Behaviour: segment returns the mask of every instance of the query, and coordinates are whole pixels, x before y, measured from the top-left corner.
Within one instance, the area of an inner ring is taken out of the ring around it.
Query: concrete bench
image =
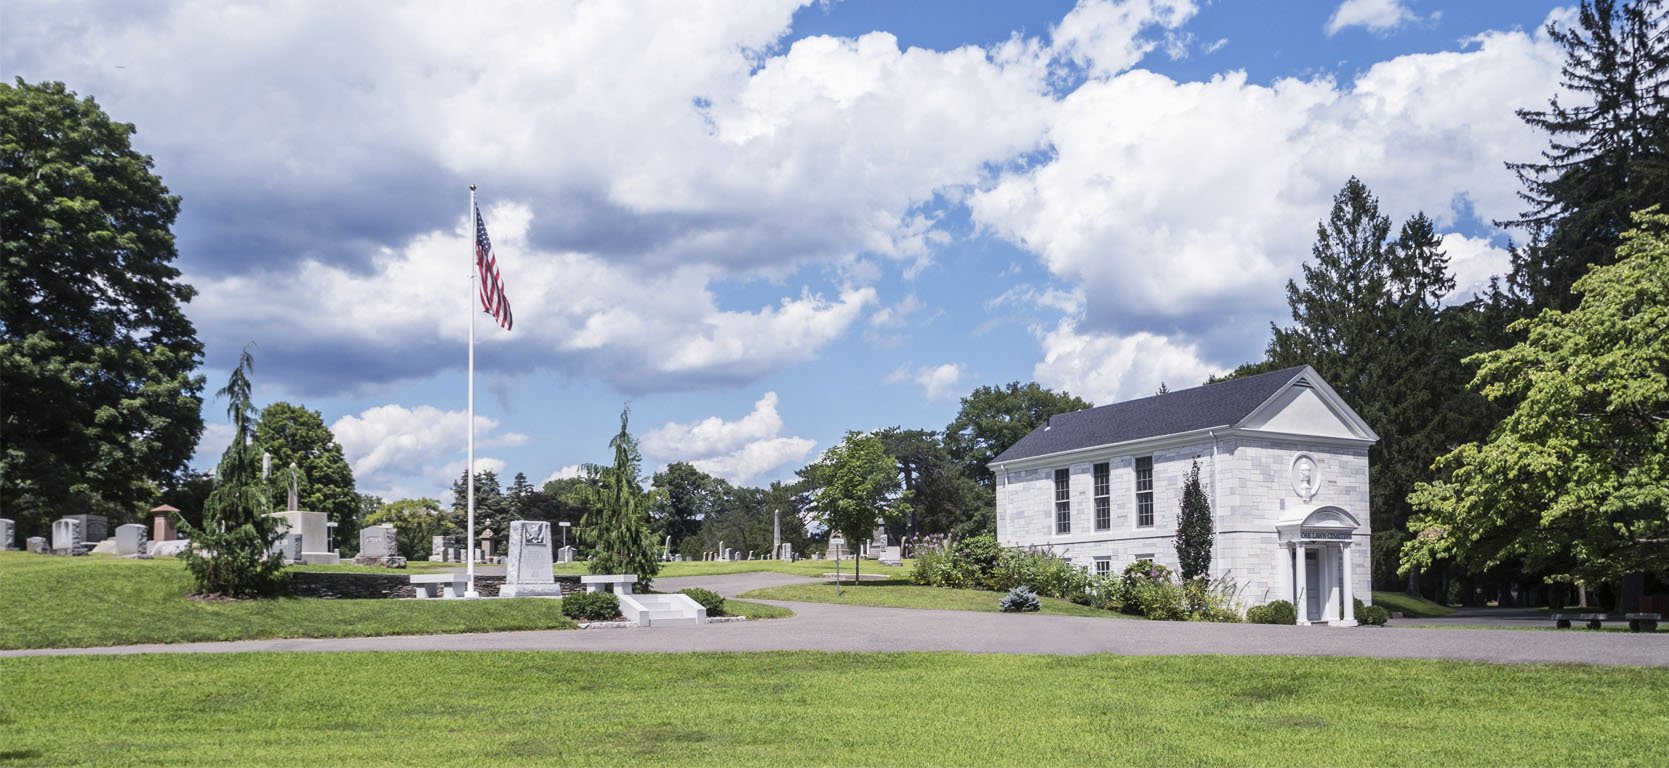
[[[585,575],[581,577],[581,582],[585,587],[587,592],[609,592],[628,595],[633,594],[633,589],[638,577],[634,574],[600,574],[598,575]]]
[[[1656,632],[1658,623],[1662,617],[1660,613],[1630,613],[1625,615],[1630,631],[1637,632]]]
[[[1572,620],[1584,621],[1587,628],[1596,630],[1602,628],[1602,624],[1607,618],[1606,614],[1600,613],[1584,613],[1582,614],[1554,614],[1550,617],[1555,621],[1556,628],[1561,629],[1570,628]]]
[[[468,578],[466,574],[427,574],[409,576],[410,582],[415,588],[415,597],[420,599],[435,598],[463,598],[467,590]]]

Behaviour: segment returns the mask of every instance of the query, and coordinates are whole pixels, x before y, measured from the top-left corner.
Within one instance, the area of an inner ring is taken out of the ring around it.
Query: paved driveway
[[[0,652],[4,656],[29,655],[281,651],[544,650],[655,652],[801,650],[840,651],[955,651],[986,653],[1090,654],[1104,652],[1135,655],[1193,654],[1343,656],[1450,659],[1517,663],[1540,662],[1669,666],[1669,636],[1619,633],[1567,633],[1496,630],[1295,627],[1263,625],[1150,622],[1144,620],[858,607],[808,603],[776,603],[796,610],[795,618],[689,627],[571,631],[536,631],[449,635],[300,640],[273,640]],[[808,580],[775,572],[657,580],[659,588],[668,590],[698,585],[729,595],[764,586]]]

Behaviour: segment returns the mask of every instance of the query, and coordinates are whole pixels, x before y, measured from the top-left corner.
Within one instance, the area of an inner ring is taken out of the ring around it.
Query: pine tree
[[[1214,533],[1211,508],[1201,482],[1199,462],[1195,459],[1184,482],[1175,538],[1175,546],[1179,562],[1181,579],[1186,582],[1209,575],[1213,547]]]
[[[278,535],[277,519],[270,516],[270,486],[262,476],[260,450],[251,438],[256,411],[252,401],[252,387],[249,377],[253,367],[252,356],[246,346],[225,387],[215,394],[228,399],[227,413],[234,426],[234,437],[219,463],[215,485],[205,504],[201,528],[181,520],[181,529],[192,543],[184,555],[188,570],[193,574],[197,594],[245,597],[276,594],[284,585],[283,562],[270,554]]]
[[[1515,220],[1496,223],[1526,227],[1532,232],[1532,244],[1517,253],[1511,280],[1514,290],[1528,300],[1531,309],[1571,309],[1577,301],[1570,288],[1592,266],[1613,263],[1622,232],[1631,227],[1630,214],[1669,198],[1669,25],[1662,0],[1639,0],[1620,4],[1612,0],[1583,0],[1573,29],[1548,24],[1548,35],[1566,49],[1561,85],[1578,95],[1579,104],[1570,107],[1553,97],[1545,110],[1518,110],[1525,123],[1548,134],[1550,145],[1539,162],[1509,163],[1525,188],[1519,194],[1530,207]]]
[[[628,431],[629,408],[622,410],[620,432],[609,442],[614,451],[614,463],[604,471],[601,488],[593,491],[596,513],[588,513],[582,524],[582,531],[592,548],[589,570],[594,574],[637,574],[639,589],[648,590],[660,566],[653,536],[648,525],[648,501],[639,481],[640,458],[635,440]]]

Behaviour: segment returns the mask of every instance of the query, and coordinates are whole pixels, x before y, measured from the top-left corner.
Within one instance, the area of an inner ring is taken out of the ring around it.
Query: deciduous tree
[[[202,346],[181,307],[196,294],[173,265],[177,250],[170,230],[180,206],[152,169],[152,160],[131,147],[132,124],[114,122],[92,99],[79,99],[61,83],[28,84],[20,79],[14,85],[0,84],[0,285],[0,390],[5,400],[0,429],[0,502],[26,535],[43,534],[52,517],[71,512],[96,512],[121,520],[139,517],[184,471],[202,430]]]
[[[1484,443],[1465,443],[1439,460],[1443,478],[1416,486],[1411,501],[1420,514],[1409,523],[1416,536],[1403,547],[1402,568],[1426,567],[1448,557],[1477,572],[1515,559],[1548,576],[1592,582],[1615,581],[1634,571],[1669,575],[1669,410],[1669,228],[1669,216],[1656,212],[1636,217],[1639,229],[1625,236],[1614,265],[1598,267],[1574,285],[1582,300],[1571,312],[1551,310],[1513,324],[1526,340],[1511,347],[1474,356],[1479,370],[1473,385],[1487,398],[1516,404]]]
[[[848,432],[842,443],[829,449],[818,463],[810,466],[808,474],[816,486],[813,495],[817,519],[831,530],[840,533],[852,548],[872,534],[876,524],[888,518],[901,519],[908,513],[908,503],[903,499],[896,465],[881,438],[873,434]]]

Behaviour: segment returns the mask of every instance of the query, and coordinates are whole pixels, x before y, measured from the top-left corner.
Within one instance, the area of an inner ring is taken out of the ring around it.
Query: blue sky
[[[1516,182],[1502,163],[1533,158],[1544,142],[1512,114],[1556,94],[1561,53],[1541,27],[1570,13],[1555,3],[1367,0],[1295,3],[1166,0],[1010,2],[502,3],[472,10],[457,4],[9,3],[0,32],[4,76],[61,80],[139,129],[135,142],[185,204],[177,226],[181,270],[201,294],[187,309],[206,344],[210,392],[244,343],[256,342],[256,396],[319,409],[342,442],[363,490],[391,497],[442,494],[463,466],[467,184],[478,184],[518,322],[512,333],[478,322],[477,420],[479,465],[542,480],[588,461],[605,461],[620,407],[628,402],[651,469],[679,459],[745,484],[785,478],[851,429],[944,426],[974,386],[1032,380],[1103,403],[1184,386],[1258,356],[1334,192],[1355,173],[1398,221],[1419,209],[1436,219],[1466,296],[1504,266],[1508,236],[1489,222],[1517,213]],[[210,466],[227,440],[221,405],[210,401],[198,466]]]

